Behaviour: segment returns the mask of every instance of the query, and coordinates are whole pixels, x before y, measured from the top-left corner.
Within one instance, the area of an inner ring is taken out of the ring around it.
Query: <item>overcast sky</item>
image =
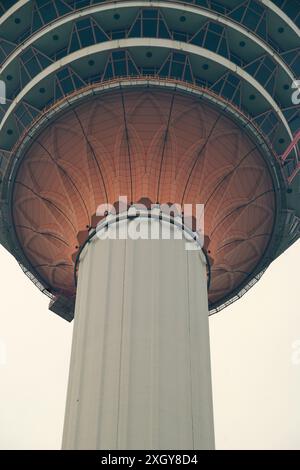
[[[300,449],[300,310],[299,306],[300,286],[298,269],[300,257],[300,241],[274,262],[260,281],[240,300],[210,319],[216,445],[217,449]],[[48,300],[25,276],[11,255],[0,246],[0,287],[1,291],[0,324],[0,449],[60,449],[61,442],[72,333],[72,325],[48,311]]]

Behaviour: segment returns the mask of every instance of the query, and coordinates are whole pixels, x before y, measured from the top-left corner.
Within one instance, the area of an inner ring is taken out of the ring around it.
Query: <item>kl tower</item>
[[[299,101],[296,81],[300,74],[299,0],[125,1],[22,0],[0,2],[0,77],[6,87],[6,100],[0,106],[0,166],[1,192],[0,241],[36,285],[50,300],[49,309],[68,321],[75,321],[63,440],[63,449],[214,449],[214,440],[208,318],[242,296],[261,276],[271,262],[300,237],[299,170]],[[204,224],[198,224],[197,208],[204,207]],[[116,237],[116,232],[124,231],[134,236]],[[143,237],[147,230],[159,236]]]

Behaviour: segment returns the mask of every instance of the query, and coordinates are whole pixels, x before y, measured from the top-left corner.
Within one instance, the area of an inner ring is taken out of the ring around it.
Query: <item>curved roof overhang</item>
[[[64,66],[69,65],[96,53],[102,53],[122,49],[129,49],[139,47],[151,47],[188,53],[192,56],[202,58],[206,58],[221,66],[226,70],[230,70],[240,77],[257,91],[263,100],[265,100],[280,119],[291,140],[293,136],[288,123],[280,108],[273,98],[259,82],[243,69],[225,58],[215,53],[204,48],[178,41],[165,39],[149,38],[131,38],[127,39],[114,40],[96,44],[82,49],[72,53],[53,63],[32,79],[20,92],[11,103],[2,119],[0,126],[0,136],[7,123],[12,116],[13,111],[17,108],[18,104],[24,99],[37,87],[42,80],[50,76]]]
[[[242,36],[246,35],[248,39],[255,43],[264,51],[275,60],[278,64],[286,73],[292,81],[296,78],[288,65],[283,61],[281,57],[268,43],[264,41],[256,34],[242,26],[235,21],[212,11],[206,9],[200,6],[195,6],[187,3],[184,7],[185,12],[189,12],[196,15],[212,20],[239,32]],[[95,13],[105,12],[115,8],[115,4],[106,3],[90,6],[82,10],[75,11],[61,17],[45,26],[33,34],[23,42],[11,53],[0,67],[0,74],[5,72],[6,67],[14,60],[18,57],[18,55],[35,42],[55,29],[75,20],[84,18]],[[118,10],[135,7],[141,8],[150,7],[165,8],[171,10],[176,10],[180,13],[182,10],[181,2],[148,0],[124,0],[118,4]],[[300,29],[287,17],[286,22],[300,37]],[[1,16],[0,18],[0,26],[1,24]]]
[[[287,14],[270,0],[259,0],[267,9],[271,11],[277,16],[293,31],[299,36],[300,32],[299,28],[297,26]],[[30,4],[32,0],[18,0],[15,4],[8,9],[0,18],[0,26],[4,24],[9,18],[17,12],[23,7]],[[181,5],[181,9],[185,9],[191,5],[183,1],[177,0],[177,2],[172,0],[172,3],[177,3]],[[108,3],[116,3],[109,0],[107,0]],[[80,8],[80,10],[84,10],[84,8]],[[120,3],[124,0],[120,0],[119,4]],[[152,3],[155,4],[154,0]]]

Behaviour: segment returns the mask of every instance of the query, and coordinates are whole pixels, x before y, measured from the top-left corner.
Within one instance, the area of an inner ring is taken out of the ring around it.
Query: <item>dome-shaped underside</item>
[[[211,279],[209,299],[211,305],[219,303],[247,281],[263,257],[272,233],[275,214],[275,200],[272,179],[266,164],[255,143],[230,119],[200,99],[162,90],[141,89],[112,92],[95,97],[65,112],[36,138],[24,157],[17,174],[13,196],[13,217],[18,238],[26,256],[42,280],[55,292],[74,295],[74,255],[78,249],[78,235],[88,228],[99,204],[116,202],[121,195],[134,203],[145,197],[154,203],[205,204],[205,222],[206,248],[211,260]]]

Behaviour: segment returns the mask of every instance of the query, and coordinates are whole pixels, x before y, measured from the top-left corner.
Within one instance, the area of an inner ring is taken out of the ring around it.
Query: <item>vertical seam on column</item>
[[[123,430],[126,428],[124,435],[126,440],[126,448],[130,448],[131,444],[131,437],[129,432],[131,419],[130,410],[130,392],[132,388],[132,372],[133,366],[131,358],[132,353],[133,337],[134,337],[133,330],[134,315],[136,312],[133,307],[133,297],[132,293],[136,259],[139,255],[132,245],[131,247],[132,252],[127,251],[127,276],[130,281],[130,286],[127,285],[126,290],[124,288],[124,305],[126,301],[126,309],[124,314],[126,327],[125,332],[125,338],[123,344],[125,350],[122,357],[124,374],[123,372],[123,381],[125,382],[124,389],[124,408],[121,417],[121,424],[123,418]],[[128,241],[129,247],[132,242]],[[131,292],[130,296],[127,292]],[[126,375],[126,369],[127,371],[127,378]]]
[[[99,424],[103,413],[103,399],[104,379],[106,371],[106,367],[107,345],[105,338],[107,333],[108,325],[108,310],[107,306],[108,302],[108,293],[105,298],[105,318],[103,328],[104,329],[103,334],[102,359],[102,370],[99,369],[100,378],[99,387],[99,400],[97,408],[97,423],[96,439],[97,449],[101,447],[101,436],[102,428]],[[111,279],[111,269],[112,261],[111,263],[112,254],[112,250],[111,243],[109,243],[108,248],[108,271],[106,277],[106,287],[108,292],[111,287],[110,283]]]
[[[84,331],[82,343],[83,343],[82,354],[80,358],[80,362],[79,373],[80,375],[78,391],[79,402],[80,406],[76,410],[76,424],[75,429],[76,429],[74,438],[75,448],[76,449],[78,445],[78,421],[80,420],[82,413],[82,389],[83,383],[84,369],[83,364],[85,364],[84,358],[86,355],[87,333],[88,328],[89,324],[88,320],[90,311],[90,308],[86,308],[85,312]],[[90,245],[87,253],[88,263],[88,280],[93,278],[89,275],[92,271],[92,266],[93,258],[91,255],[91,247]],[[85,305],[87,302],[88,294],[90,289],[90,285],[88,284],[85,295],[84,300],[85,298]]]
[[[192,371],[192,367],[191,350],[192,346],[191,345],[191,337],[190,316],[190,297],[189,266],[189,254],[188,251],[186,255],[187,263],[187,283],[188,283],[187,287],[188,313],[188,325],[189,347],[189,364],[190,386],[190,390],[191,410],[191,414],[192,432],[193,450],[195,449],[194,434],[194,429],[193,408],[193,392]]]
[[[121,327],[121,334],[120,347],[119,368],[119,379],[118,394],[117,415],[117,422],[116,443],[116,448],[118,451],[119,433],[119,427],[120,407],[121,385],[121,381],[122,361],[122,357],[123,337],[123,333],[124,315],[124,311],[125,289],[125,284],[126,262],[126,256],[127,244],[127,240],[125,240],[124,255],[123,277],[122,298],[122,306]]]
[[[150,419],[149,417],[150,427],[150,434],[151,450],[153,447],[153,411],[153,393],[154,395],[153,386],[153,382],[154,382],[153,378],[154,372],[153,370],[155,361],[153,356],[154,346],[154,340],[155,342],[154,335],[154,305],[153,307],[154,298],[153,291],[151,296],[152,306],[152,312],[151,325],[150,348],[150,390],[149,409],[150,409],[149,413]],[[151,278],[153,275],[153,255],[151,258]],[[151,247],[152,249],[152,244]]]
[[[159,442],[159,422],[157,419],[157,411],[156,407],[159,407],[159,394],[157,393],[157,389],[159,382],[159,375],[156,366],[156,362],[157,354],[159,354],[159,334],[157,333],[159,328],[159,312],[157,308],[157,304],[160,294],[159,290],[160,274],[159,268],[155,276],[154,273],[156,265],[156,260],[154,259],[153,240],[151,246],[152,255],[151,258],[151,280],[152,290],[151,294],[152,302],[151,336],[151,352],[150,361],[151,367],[150,384],[150,433],[151,449],[155,449],[159,447],[155,447],[155,442]],[[160,250],[161,244],[158,244],[159,256],[161,258]],[[153,279],[155,279],[155,288],[154,285]],[[155,429],[157,434],[155,439]],[[157,424],[157,430],[155,427]],[[155,347],[156,344],[157,350]]]

